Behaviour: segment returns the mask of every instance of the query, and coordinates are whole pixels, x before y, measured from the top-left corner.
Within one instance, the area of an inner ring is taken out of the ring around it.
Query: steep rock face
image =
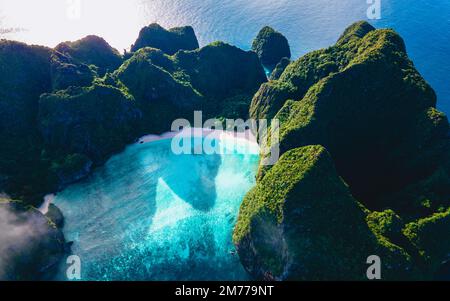
[[[135,138],[141,116],[141,112],[137,109],[133,100],[125,95],[118,89],[97,84],[86,88],[71,88],[51,94],[41,95],[39,113],[39,126],[48,151],[56,150],[63,154],[82,154],[87,156],[95,163],[100,163],[110,155],[120,149]]]
[[[47,213],[44,215],[52,222],[53,222],[58,229],[62,229],[64,225],[64,217],[61,211],[57,206],[52,203],[50,204],[49,204]]]
[[[159,49],[170,55],[174,54],[180,50],[193,50],[199,48],[199,45],[196,36],[192,27],[188,26],[174,28],[167,30],[155,23],[154,23],[142,28],[136,41],[131,47],[131,51],[134,52],[145,47],[150,47]]]
[[[255,92],[262,83],[266,81],[266,77],[263,69],[259,64],[258,59],[254,53],[244,51],[234,46],[221,42],[215,42],[195,51],[180,52],[175,55],[176,66],[189,76],[187,80],[201,93],[206,97],[223,99],[238,94]]]
[[[308,54],[288,66],[279,78],[262,85],[253,99],[249,114],[256,118],[278,118],[280,122],[280,150],[283,157],[272,167],[260,166],[256,188],[248,193],[242,206],[234,236],[237,247],[243,249],[239,254],[245,267],[260,279],[269,270],[270,258],[278,258],[274,265],[279,268],[273,275],[282,278],[286,275],[287,260],[286,243],[281,244],[279,239],[269,243],[271,235],[267,231],[274,228],[272,220],[266,221],[254,214],[260,207],[273,209],[277,200],[287,208],[288,201],[293,198],[298,202],[308,199],[308,195],[280,194],[280,189],[289,190],[290,178],[297,179],[294,175],[286,178],[283,174],[291,171],[282,169],[283,163],[292,152],[318,144],[323,145],[329,152],[339,174],[349,186],[351,193],[363,204],[372,209],[385,211],[374,212],[364,209],[369,230],[383,248],[376,251],[397,279],[431,279],[448,271],[448,256],[450,249],[443,233],[448,232],[446,212],[450,206],[450,146],[448,117],[435,109],[436,99],[435,93],[419,74],[407,56],[403,41],[393,30],[376,30],[365,22],[358,22],[348,28],[334,46]],[[297,218],[292,224],[297,235],[302,234],[303,218]],[[320,176],[310,184],[322,187],[331,175]],[[344,240],[353,230],[335,232],[337,239]],[[324,207],[315,217],[331,215],[334,211]],[[348,217],[335,216],[335,225],[347,223]],[[314,233],[302,239],[307,242],[318,239],[319,235]],[[330,252],[319,259],[321,263],[335,257]],[[291,210],[297,214],[304,212],[303,207],[295,205]],[[296,258],[292,264],[303,264],[302,258]],[[290,163],[295,172],[300,173],[294,163]],[[314,279],[315,275],[308,275],[303,279]],[[241,235],[243,227],[250,230]],[[322,188],[324,194],[332,189]],[[350,242],[349,248],[355,246],[355,242]],[[300,191],[308,194],[307,187]],[[277,233],[285,229],[278,226]],[[335,193],[338,199],[346,198]],[[267,258],[267,262],[261,261],[261,257]],[[334,275],[331,270],[325,276]],[[303,162],[302,167],[311,166]],[[324,202],[319,195],[315,198]],[[350,260],[342,254],[343,260]],[[284,217],[278,224],[283,225]]]
[[[98,73],[101,77],[108,71],[112,72],[120,66],[122,62],[122,58],[119,52],[113,48],[102,38],[97,36],[91,35],[76,41],[70,42],[70,41],[61,43],[55,47],[55,50],[68,56],[81,63],[88,65],[95,65],[98,69]]]
[[[432,216],[415,221],[407,224],[403,231],[403,232],[417,249],[424,258],[426,264],[427,270],[435,279],[446,280],[450,279],[450,272],[448,268],[450,263],[450,241],[449,237],[450,231],[450,207],[447,211],[436,213]]]
[[[288,58],[285,57],[280,60],[280,61],[275,67],[271,74],[270,75],[269,79],[272,80],[278,80],[281,76],[284,71],[291,62]]]
[[[50,166],[50,171],[55,177],[57,190],[61,189],[70,184],[78,181],[82,179],[88,175],[91,171],[93,163],[86,155],[80,154],[74,153],[76,154],[63,155],[58,158],[54,158]]]
[[[0,113],[2,117],[0,121],[0,137],[1,141],[0,154],[0,189],[12,194],[17,197],[33,198],[36,191],[46,189],[47,175],[45,171],[46,163],[41,161],[40,154],[41,140],[36,125],[36,119],[40,94],[51,91],[51,73],[50,58],[52,50],[46,47],[30,46],[19,42],[0,40]]]
[[[68,250],[63,233],[56,227],[54,223],[37,210],[31,207],[26,207],[20,202],[12,201],[0,198],[0,222],[2,231],[0,231],[0,280],[51,280],[57,271],[59,263],[63,260]]]
[[[4,74],[0,79],[0,111],[4,116],[0,123],[0,137],[3,143],[0,153],[0,189],[15,197],[37,205],[44,195],[81,178],[89,172],[91,163],[97,164],[144,132],[161,132],[169,129],[172,121],[177,118],[192,118],[194,109],[204,110],[206,118],[224,115],[246,117],[251,96],[266,79],[257,57],[253,52],[246,52],[224,43],[216,43],[195,51],[182,51],[179,55],[169,56],[161,50],[146,48],[136,52],[118,70],[122,57],[102,39],[94,36],[89,36],[78,41],[61,43],[53,50],[48,48],[7,41],[0,41],[0,67]],[[79,156],[87,156],[87,160],[72,160]],[[117,101],[120,99],[134,99],[134,101]],[[189,29],[178,29],[181,33]],[[101,124],[103,120],[108,124]]]
[[[90,69],[87,65],[80,63],[75,62],[74,60],[58,52],[54,52],[51,57],[51,68],[52,88],[54,91],[59,90],[63,90],[71,86],[83,87],[84,86],[90,86],[95,76],[95,72]]]
[[[298,99],[299,94],[297,87],[288,82],[274,80],[262,84],[259,89],[253,97],[250,105],[249,112],[251,118],[258,119],[265,119],[272,120],[278,112],[288,100],[294,99]]]
[[[410,258],[403,249],[393,244],[383,237],[373,233],[366,223],[364,210],[352,197],[348,188],[337,174],[330,156],[322,146],[308,146],[291,150],[283,155],[276,164],[257,185],[246,196],[241,207],[233,238],[243,265],[256,279],[303,280],[331,280],[342,279],[355,280],[364,279],[367,267],[366,262],[367,257],[374,254],[383,255],[384,279],[407,277],[407,272],[411,265]]]
[[[167,71],[153,64],[151,57],[156,57],[154,48],[145,48],[140,50],[119,69],[113,76],[122,84],[126,87],[127,91],[133,95],[138,106],[143,111],[143,129],[147,132],[161,132],[169,130],[171,123],[174,119],[186,117],[188,113],[191,115],[195,108],[199,109],[203,98],[188,82],[184,82],[175,78]],[[154,61],[158,62],[157,57]]]
[[[288,41],[282,34],[276,31],[272,28],[268,26],[264,26],[260,31],[255,39],[252,44],[252,50],[256,52],[261,61],[264,66],[271,70],[279,63],[281,59],[285,57],[290,59],[291,55],[290,48]]]
[[[240,118],[245,118],[247,114],[251,96],[266,79],[264,72],[255,54],[221,42],[216,42],[200,49],[192,51],[179,51],[175,55],[170,56],[155,48],[144,48],[138,51],[117,70],[111,77],[111,82],[115,82],[118,87],[122,86],[135,97],[144,113],[145,127],[158,131],[167,130],[174,118],[192,118],[192,111],[196,109],[203,110],[205,117],[213,117],[218,116],[227,117],[243,114]],[[235,103],[237,108],[233,110]]]
[[[0,66],[1,70],[0,81],[0,112],[2,116],[0,123],[0,135],[22,135],[34,127],[32,121],[35,117],[36,110],[40,94],[50,90],[51,89],[50,62],[51,49],[45,47],[35,46],[29,46],[23,43],[4,40],[0,40]]]
[[[282,153],[292,148],[304,145],[317,144],[323,145],[330,151],[340,174],[350,186],[353,193],[371,208],[380,208],[383,204],[377,204],[375,199],[384,193],[391,193],[403,187],[407,184],[429,176],[443,161],[449,146],[447,137],[448,121],[446,117],[434,109],[436,98],[433,90],[422,78],[407,57],[403,42],[397,34],[390,30],[377,30],[370,32],[362,38],[353,37],[350,41],[358,46],[351,46],[358,55],[348,55],[352,57],[341,71],[330,74],[312,85],[302,100],[285,104],[276,117],[280,118],[282,125],[280,131],[280,148]],[[297,89],[302,88],[304,81],[296,79],[297,75],[292,75],[290,83]],[[297,64],[293,62],[280,77],[281,81],[289,75]]]
[[[338,44],[328,48],[315,51],[307,54],[290,64],[276,80],[273,80],[261,86],[260,90],[253,99],[251,107],[252,117],[257,118],[273,118],[276,113],[288,99],[297,100],[301,100],[311,86],[332,73],[338,72],[346,67],[358,54],[359,41],[365,34],[376,29],[366,22],[357,22],[348,28],[340,38]]]

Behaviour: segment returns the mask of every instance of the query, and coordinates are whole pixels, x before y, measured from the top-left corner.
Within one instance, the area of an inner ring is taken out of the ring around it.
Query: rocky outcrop
[[[340,38],[338,44],[332,47],[311,52],[291,63],[276,80],[273,80],[261,86],[260,90],[253,99],[251,107],[251,115],[255,118],[273,118],[287,100],[301,100],[312,86],[329,75],[344,69],[352,59],[356,57],[358,46],[361,39],[364,35],[376,29],[366,22],[357,22],[348,28]]]
[[[107,71],[112,72],[120,66],[122,62],[122,58],[119,52],[108,44],[103,38],[94,35],[90,35],[79,40],[71,42],[70,41],[61,43],[55,47],[55,50],[71,58],[80,63],[88,65],[93,65],[97,67],[97,71],[100,76],[103,76]]]
[[[322,146],[307,146],[288,151],[266,175],[246,196],[242,204],[233,236],[242,264],[256,279],[299,280],[361,280],[365,278],[367,256],[375,254],[383,254],[383,279],[395,279],[399,277],[407,277],[411,264],[411,258],[403,249],[393,244],[382,236],[378,237],[367,225],[364,212],[336,171],[331,157]]]
[[[0,82],[0,112],[2,116],[0,123],[0,135],[18,135],[25,134],[35,125],[31,122],[35,117],[35,110],[37,107],[40,94],[51,90],[50,62],[51,49],[39,46],[30,46],[23,43],[12,41],[0,40],[0,65],[1,69]]]
[[[174,54],[180,50],[193,50],[199,48],[199,45],[192,26],[178,27],[167,30],[155,23],[154,23],[142,28],[136,41],[131,47],[131,51],[134,52],[145,47],[150,47],[159,49],[170,55]]]
[[[307,54],[288,65],[279,78],[263,84],[252,100],[250,115],[255,118],[277,118],[280,122],[280,151],[283,155],[273,167],[260,165],[256,187],[248,193],[242,205],[234,234],[234,240],[244,267],[258,278],[293,279],[360,279],[365,276],[354,270],[345,270],[349,267],[360,268],[365,262],[363,253],[372,252],[380,257],[388,272],[382,279],[432,279],[448,266],[449,247],[443,233],[448,232],[446,213],[450,205],[450,159],[449,123],[447,117],[435,109],[436,97],[434,91],[419,74],[407,56],[403,40],[393,30],[376,30],[366,22],[358,22],[349,27],[334,46]],[[325,161],[317,148],[310,145],[322,145],[330,154]],[[349,205],[356,199],[361,203],[360,210],[340,207]],[[316,244],[317,240],[323,245],[331,244],[325,254]],[[353,230],[341,229],[342,224],[349,225]],[[335,276],[338,271],[345,271],[342,277]],[[339,215],[339,211],[352,216]],[[346,267],[338,265],[346,261]],[[347,249],[358,248],[349,253]],[[348,186],[343,185],[340,176]]]
[[[434,91],[423,79],[407,57],[402,39],[392,30],[372,30],[362,37],[355,35],[344,39],[349,42],[342,44],[342,40],[333,48],[325,50],[326,55],[319,52],[308,55],[289,65],[279,80],[281,86],[287,86],[300,95],[307,90],[304,97],[292,102],[285,103],[276,116],[281,119],[280,140],[281,153],[296,147],[313,144],[322,144],[331,153],[340,174],[349,185],[354,195],[372,209],[379,209],[386,205],[378,203],[381,195],[391,193],[407,185],[431,175],[444,160],[449,146],[447,137],[448,121],[446,117],[434,109],[436,98]],[[327,55],[335,67],[335,72],[320,76],[306,89],[307,84],[314,80],[303,67],[303,61],[321,57],[320,64],[328,64],[325,59]],[[255,97],[253,105],[264,104],[266,97]],[[268,110],[276,108],[280,103],[268,102]],[[272,93],[279,102],[287,96],[279,97]]]
[[[59,265],[69,250],[62,232],[57,228],[55,224],[34,208],[25,206],[23,203],[0,198],[0,265],[0,280],[50,280],[55,276]]]
[[[122,56],[103,39],[95,36],[88,36],[78,41],[61,43],[55,49],[2,40],[0,44],[0,68],[4,71],[0,77],[0,112],[4,116],[0,123],[0,137],[3,143],[0,153],[0,189],[15,197],[37,205],[44,195],[82,178],[89,172],[90,163],[99,164],[141,134],[151,132],[155,133],[169,130],[172,121],[177,118],[192,118],[194,109],[204,110],[204,117],[229,117],[233,116],[246,117],[251,97],[266,78],[256,55],[223,43],[214,43],[199,50],[192,28],[187,27],[170,30],[170,35],[178,36],[173,42],[170,37],[166,42],[176,49],[197,49],[192,51],[181,51],[173,57],[155,48],[145,48],[127,55],[129,59],[122,65]],[[78,156],[86,156],[87,160],[74,160]]]
[[[185,72],[187,81],[201,93],[212,101],[215,99],[223,99],[240,94],[253,94],[266,79],[263,68],[259,64],[257,56],[251,52],[244,51],[234,46],[221,42],[215,42],[195,51],[183,51],[176,54],[174,58],[177,68]]]
[[[429,217],[417,220],[406,225],[403,231],[404,235],[408,237],[413,245],[418,249],[424,260],[427,272],[432,275],[435,280],[450,280],[450,272],[448,268],[450,263],[450,241],[448,238],[450,231],[450,208],[445,211],[439,212]]]
[[[158,63],[155,52],[160,52],[152,48],[145,48],[140,50],[131,58],[116,72],[113,75],[114,80],[119,82],[124,85],[129,93],[134,97],[137,105],[143,114],[142,127],[144,132],[163,132],[169,130],[172,121],[178,118],[192,117],[192,113],[196,108],[199,109],[203,100],[202,96],[194,89],[189,82],[180,80],[164,69],[154,64],[152,58]],[[170,66],[168,70],[173,70],[174,66]],[[168,63],[173,63],[168,57]]]
[[[286,58],[290,59],[291,55],[290,48],[288,41],[282,34],[276,31],[272,28],[268,26],[264,26],[260,31],[255,39],[252,44],[252,50],[256,52],[261,61],[262,64],[271,71],[280,62],[282,58]]]
[[[54,149],[57,153],[68,154],[81,154],[86,156],[95,163],[100,163],[113,153],[119,151],[136,137],[141,113],[136,107],[134,100],[116,88],[96,84],[90,87],[82,88],[71,88],[51,94],[42,94],[39,105],[39,127],[45,142],[45,148],[50,152]]]
[[[144,128],[159,132],[168,130],[172,121],[177,118],[185,118],[192,119],[194,109],[203,111],[204,117],[214,117],[218,116],[229,117],[234,114],[243,112],[244,116],[240,116],[240,118],[246,117],[250,101],[252,95],[266,79],[263,69],[254,53],[245,51],[222,42],[217,42],[194,51],[180,51],[171,57],[160,50],[148,47],[139,50],[116,71],[110,78],[110,82],[119,87],[123,85],[134,97],[143,113],[144,119]],[[233,103],[240,107],[237,111],[230,108]]]
[[[53,222],[58,229],[62,229],[64,226],[64,217],[60,209],[55,205],[51,203],[50,203],[48,207],[48,210],[46,214],[44,215],[52,222]]]
[[[41,141],[36,124],[36,119],[39,97],[42,93],[51,91],[52,85],[50,59],[52,50],[48,48],[39,46],[30,46],[19,42],[0,40],[0,113],[2,117],[0,121],[0,138],[1,142],[0,153],[0,173],[2,180],[2,190],[16,197],[24,198],[31,202],[39,195],[48,188],[47,180],[46,163],[41,161],[40,154]]]
[[[58,159],[53,160],[51,165],[50,170],[56,177],[56,185],[58,190],[62,189],[68,185],[76,182],[86,177],[91,171],[93,163],[86,155],[80,154],[70,154]]]
[[[280,61],[275,67],[271,74],[270,75],[269,79],[271,80],[275,80],[279,79],[284,71],[291,62],[288,58],[285,57],[280,60]]]
[[[54,52],[51,57],[51,70],[52,86],[52,90],[56,91],[59,90],[63,90],[71,86],[82,87],[91,85],[93,80],[95,76],[95,72],[86,65],[81,63],[78,63],[74,60],[58,52]]]

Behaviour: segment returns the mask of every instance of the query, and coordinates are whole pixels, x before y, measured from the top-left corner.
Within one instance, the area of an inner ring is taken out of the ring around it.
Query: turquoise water
[[[247,279],[247,275],[240,263],[237,255],[233,255],[234,248],[231,239],[232,231],[243,196],[255,183],[255,174],[258,162],[257,147],[244,148],[245,143],[225,154],[203,155],[175,155],[171,150],[171,140],[161,140],[156,142],[130,145],[124,152],[113,157],[102,167],[98,169],[85,181],[71,186],[56,196],[55,204],[61,208],[65,217],[64,232],[67,240],[74,241],[71,252],[81,258],[81,280],[236,280]],[[230,147],[229,141],[213,140],[217,145]]]

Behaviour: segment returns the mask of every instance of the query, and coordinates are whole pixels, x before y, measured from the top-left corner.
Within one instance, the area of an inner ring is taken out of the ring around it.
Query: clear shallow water
[[[234,249],[231,239],[232,231],[243,196],[253,185],[258,162],[257,147],[245,148],[245,143],[225,154],[217,155],[174,155],[170,147],[171,139],[131,145],[122,153],[111,158],[104,167],[99,168],[85,181],[71,186],[56,196],[54,202],[62,210],[65,217],[64,232],[68,241],[74,241],[72,252],[81,258],[81,280],[240,280],[248,277],[241,265],[237,256],[230,253]],[[230,142],[214,140],[218,145],[229,147]]]
[[[0,0],[0,27],[5,29],[20,29],[11,33],[0,34],[7,38],[19,39],[27,42],[54,46],[60,41],[77,39],[89,34],[96,34],[102,36],[115,47],[120,50],[127,48],[134,42],[141,27],[153,22],[157,22],[166,27],[185,25],[192,25],[195,29],[201,45],[217,40],[222,40],[246,49],[250,49],[251,42],[262,26],[269,25],[284,33],[289,39],[294,57],[297,58],[307,52],[332,45],[347,26],[356,20],[367,20],[366,11],[368,7],[366,0],[342,0],[338,1],[322,0],[147,0],[81,0],[81,10],[78,18],[69,17],[67,1],[53,0]],[[408,52],[419,70],[438,93],[438,107],[450,115],[450,0],[382,0],[382,12],[380,20],[369,20],[376,27],[391,27],[398,31],[406,41]]]

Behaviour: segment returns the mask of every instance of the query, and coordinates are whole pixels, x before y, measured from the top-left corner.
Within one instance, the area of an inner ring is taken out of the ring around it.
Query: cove
[[[247,280],[248,276],[235,253],[231,237],[241,202],[246,193],[255,183],[255,176],[259,158],[257,144],[250,141],[223,136],[214,140],[222,147],[230,149],[222,154],[174,154],[171,150],[171,139],[131,144],[121,153],[114,156],[103,166],[97,169],[86,179],[65,189],[56,195],[54,202],[62,211],[65,217],[64,233],[68,241],[73,241],[72,254],[79,256],[81,263],[81,280]],[[63,268],[59,280],[66,280]]]

